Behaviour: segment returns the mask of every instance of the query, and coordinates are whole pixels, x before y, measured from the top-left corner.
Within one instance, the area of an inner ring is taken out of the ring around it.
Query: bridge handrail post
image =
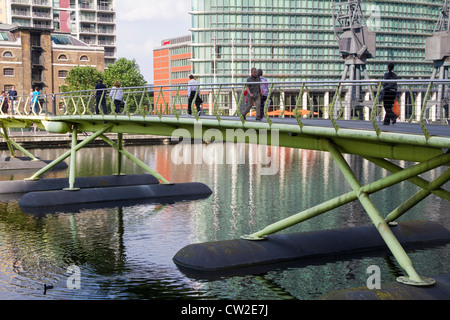
[[[20,96],[17,104],[17,108],[15,110],[15,114],[19,114],[17,115],[22,116],[22,112],[20,110],[20,106],[23,100],[23,99],[22,95],[21,98]]]
[[[244,96],[244,92],[246,88],[246,86],[245,84],[243,88],[238,102],[237,105],[236,111],[238,115],[239,116],[242,123],[245,123],[246,119],[245,119],[243,114],[242,113],[241,107],[243,100]]]
[[[219,122],[221,121],[220,114],[219,116],[218,109],[218,103],[220,96],[220,94],[222,89],[222,85],[220,85],[216,95],[215,96],[214,100],[213,113]],[[198,120],[198,115],[197,118]],[[258,107],[260,107],[259,105]],[[214,93],[214,90],[213,91]]]
[[[128,117],[130,117],[129,104],[128,102],[129,96],[131,89],[127,89],[126,91],[125,89],[123,101],[124,103],[124,108],[123,113],[128,115]]]
[[[381,130],[377,124],[376,121],[378,104],[380,95],[382,90],[382,83],[381,81],[378,85],[377,92],[374,100],[373,103],[370,119],[370,121],[371,121],[375,131],[376,131],[377,135],[379,135],[381,134]]]
[[[177,91],[173,101],[172,110],[172,114],[176,116],[177,120],[179,120],[180,115],[182,108],[182,102],[180,94],[180,90],[181,86],[178,86],[177,89]],[[176,105],[177,99],[179,102],[180,106],[180,110],[177,109]]]
[[[340,93],[342,84],[343,83],[339,82],[334,96],[330,104],[329,103],[330,115],[330,119],[336,132],[339,130],[339,127],[335,118],[335,108],[337,101],[338,97],[340,101]]]
[[[158,104],[160,98],[161,96],[163,101],[165,104],[164,97],[163,91],[161,86],[160,89],[158,93],[157,99],[155,103],[155,109],[156,113],[161,120],[162,116],[160,108],[159,110],[157,103]],[[161,104],[160,105],[161,107]]]
[[[48,112],[52,115],[56,115],[56,96],[55,94],[51,94],[52,108],[51,114],[50,112]]]
[[[310,94],[310,92],[308,86],[305,87],[305,88],[307,96],[307,101],[309,101],[310,106],[309,113],[305,116],[308,118],[313,118],[314,112],[314,105],[313,100]]]
[[[271,97],[273,92],[274,86],[274,84],[272,83],[268,93],[267,98],[265,102],[264,109],[264,116],[269,124],[270,128],[271,127],[273,122],[272,121],[270,117],[268,115],[268,105],[269,107]]]
[[[415,117],[416,115],[416,98],[413,94],[412,90],[412,86],[411,85],[407,86],[409,87],[410,99],[411,99],[412,109],[411,115],[408,121],[408,123],[411,123]]]
[[[431,137],[425,125],[424,120],[425,113],[428,108],[427,105],[429,99],[431,95],[432,85],[433,87],[433,82],[430,82],[422,105],[422,109],[419,122],[423,132],[427,140]]]
[[[286,109],[286,102],[283,90],[281,86],[278,86],[278,90],[280,95],[280,105],[279,107],[283,106],[283,109],[280,115],[280,117],[284,117],[284,116]]]
[[[298,110],[300,103],[302,100],[303,92],[304,94],[305,83],[302,83],[302,85],[301,89],[297,98],[297,101],[294,110],[294,115],[300,127],[300,129],[303,129],[304,125],[300,117]]]
[[[137,113],[141,115],[145,118],[146,113],[145,110],[144,108],[143,110],[143,104],[145,96],[146,90],[146,89],[144,86],[138,105],[138,111]],[[168,112],[170,113],[169,109]]]
[[[118,92],[118,90],[114,90],[114,94],[112,98],[111,96],[110,102],[111,106],[111,114],[115,115],[116,117],[117,115],[117,113],[115,109],[116,109],[115,106],[115,102],[114,102]]]

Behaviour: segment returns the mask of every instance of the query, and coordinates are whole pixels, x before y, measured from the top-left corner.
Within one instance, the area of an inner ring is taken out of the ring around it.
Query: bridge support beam
[[[410,259],[398,240],[369,197],[368,193],[362,191],[362,187],[353,172],[351,168],[337,148],[330,140],[329,143],[329,150],[340,169],[353,190],[375,226],[399,264],[407,273],[409,277],[399,277],[397,280],[402,283],[421,286],[426,286],[434,284],[435,280],[419,276],[414,268]]]
[[[124,149],[123,150],[121,139],[119,143],[116,143],[107,137],[102,134],[99,137],[112,147],[118,151],[118,153],[125,156],[138,165],[143,169],[148,172],[164,184],[170,184],[170,182],[142,161]]]
[[[74,187],[76,175],[76,152],[97,138],[100,138],[112,147],[118,151],[117,170],[117,174],[120,175],[122,168],[122,155],[125,156],[156,178],[163,184],[171,184],[170,182],[142,161],[124,149],[123,148],[123,135],[119,134],[117,143],[108,138],[103,134],[111,129],[111,125],[102,128],[78,144],[77,137],[78,126],[74,125],[72,129],[72,140],[71,149],[40,170],[31,177],[24,180],[31,181],[38,180],[41,175],[45,173],[64,160],[69,157],[71,157],[70,163],[69,180],[69,188],[63,189],[69,191],[76,191],[80,189]]]
[[[118,133],[117,140],[117,144],[118,150],[117,155],[116,174],[117,175],[121,175],[122,169],[122,154],[119,150],[123,150],[123,135],[122,133]]]
[[[106,132],[113,126],[111,124],[110,126],[106,126],[96,132],[95,133],[78,144],[76,139],[74,140],[72,135],[72,145],[71,150],[65,153],[43,168],[29,178],[24,179],[28,181],[38,180],[40,176],[48,171],[67,158],[74,154],[79,150],[97,138],[97,137]]]
[[[2,132],[0,132],[0,136],[5,140],[8,146],[8,148],[10,152],[11,157],[15,157],[15,152],[14,148],[16,148],[34,161],[40,161],[37,158],[25,149],[10,138],[8,132],[8,128],[6,127],[2,124],[1,126],[2,130]]]
[[[428,196],[432,193],[432,190],[439,188],[450,180],[450,168],[445,173],[430,183],[429,183],[427,188],[419,191],[405,202],[401,205],[392,211],[384,220],[388,223],[392,222],[397,219],[406,212]]]
[[[78,128],[75,124],[72,129],[72,138],[70,158],[69,177],[69,188],[64,189],[64,190],[69,191],[77,191],[80,189],[74,187],[76,174],[76,155],[77,151],[76,147],[78,143],[77,136],[78,138]]]
[[[417,275],[408,256],[395,237],[390,229],[388,222],[393,221],[396,217],[395,213],[384,220],[370,199],[369,195],[401,182],[409,180],[425,189],[420,195],[412,200],[408,200],[403,206],[408,206],[418,202],[428,192],[438,193],[438,195],[446,197],[448,192],[439,188],[449,180],[450,176],[448,171],[434,181],[429,183],[423,179],[418,177],[418,175],[450,163],[450,153],[441,155],[418,164],[406,169],[402,169],[391,164],[389,166],[396,173],[364,186],[360,185],[351,169],[336,146],[331,141],[327,141],[328,150],[332,155],[346,178],[352,187],[353,191],[347,193],[270,225],[259,231],[250,235],[243,236],[242,238],[248,240],[264,240],[266,236],[273,234],[314,217],[342,206],[353,201],[358,200],[361,202],[377,229],[403,269],[408,273],[409,277],[400,277],[398,280],[406,284],[415,285],[430,285],[435,282],[431,279],[421,277]],[[384,160],[379,160],[383,165],[388,166]]]

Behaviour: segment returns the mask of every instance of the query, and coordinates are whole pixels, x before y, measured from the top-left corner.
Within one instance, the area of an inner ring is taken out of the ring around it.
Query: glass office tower
[[[331,0],[191,0],[193,64],[193,72],[205,83],[243,82],[248,77],[251,67],[261,68],[270,81],[333,80],[341,78],[344,68],[343,60],[339,55],[337,40],[333,31]],[[432,72],[432,63],[425,60],[425,38],[432,35],[443,4],[442,0],[422,0],[408,1],[396,0],[384,1],[362,1],[362,7],[368,28],[376,34],[376,56],[366,62],[370,78],[381,78],[386,70],[387,63],[393,61],[396,65],[396,72],[403,78],[429,78]]]

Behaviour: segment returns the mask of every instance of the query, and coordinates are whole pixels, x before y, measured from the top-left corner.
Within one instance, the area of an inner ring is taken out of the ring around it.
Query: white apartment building
[[[115,0],[0,0],[0,23],[16,25],[18,26],[42,29],[51,29],[53,33],[68,33],[85,43],[91,46],[105,47],[105,67],[109,64],[114,63],[116,59],[116,23]]]

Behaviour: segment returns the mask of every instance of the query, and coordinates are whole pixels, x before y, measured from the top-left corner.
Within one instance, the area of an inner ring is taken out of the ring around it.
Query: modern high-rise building
[[[20,27],[27,27],[43,29],[50,29],[55,33],[63,33],[70,34],[88,45],[93,46],[104,47],[105,51],[105,67],[109,64],[114,63],[116,59],[116,27],[115,0],[0,0],[0,23],[16,25]]]
[[[333,29],[332,8],[333,1],[329,0],[191,0],[192,29],[193,72],[204,83],[213,83],[244,82],[249,74],[251,67],[261,68],[268,79],[272,81],[332,80],[340,79],[344,71],[344,61],[340,56],[338,41]],[[376,51],[373,58],[367,60],[367,69],[371,78],[382,78],[388,62],[395,62],[396,72],[403,78],[429,78],[433,69],[432,63],[425,60],[425,39],[433,34],[434,28],[442,8],[443,0],[418,0],[414,1],[394,0],[360,1],[369,30],[376,34]]]

